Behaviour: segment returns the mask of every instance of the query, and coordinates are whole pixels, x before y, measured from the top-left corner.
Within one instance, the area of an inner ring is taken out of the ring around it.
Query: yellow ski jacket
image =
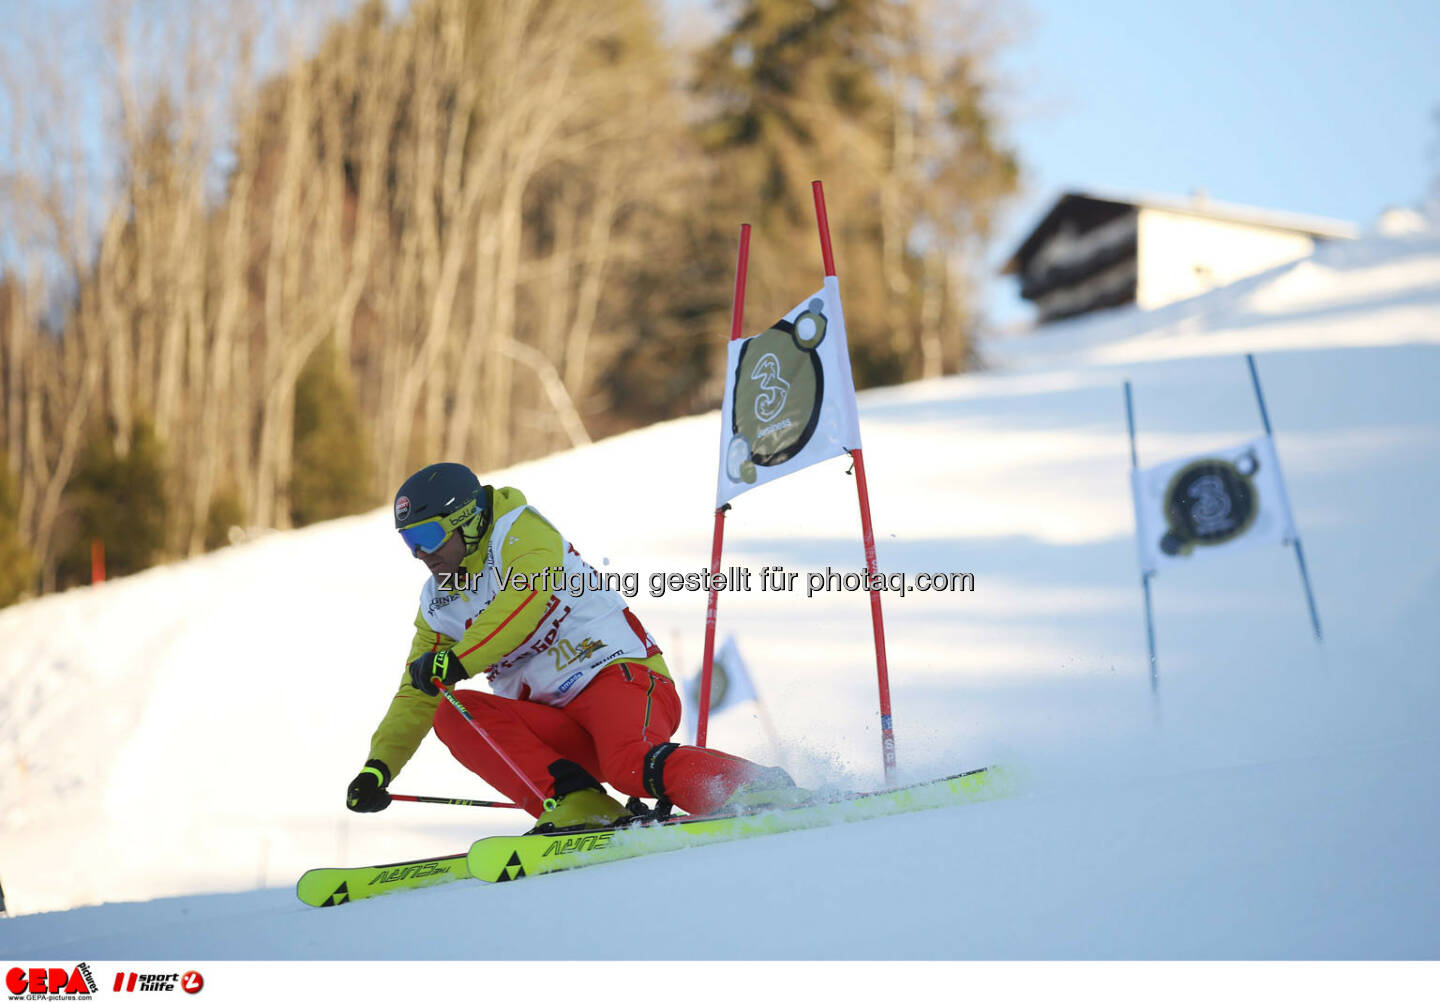
[[[471,676],[484,675],[497,695],[560,707],[570,702],[602,669],[618,661],[635,661],[668,676],[660,650],[618,593],[603,588],[600,577],[515,487],[486,488],[493,502],[490,526],[453,580],[431,575],[422,587],[414,635],[398,689],[371,741],[369,758],[384,761],[392,778],[400,772],[431,728],[440,697],[428,695],[411,685],[408,664],[428,650],[451,649]]]

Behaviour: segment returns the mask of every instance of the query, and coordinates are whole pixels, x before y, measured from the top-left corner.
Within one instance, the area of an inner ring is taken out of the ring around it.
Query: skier
[[[618,593],[602,588],[595,572],[549,522],[513,487],[482,486],[474,473],[459,463],[436,463],[417,472],[402,484],[394,500],[394,524],[406,546],[432,572],[422,589],[407,670],[370,744],[369,759],[347,789],[347,808],[360,813],[383,810],[392,800],[386,789],[432,727],[457,760],[537,818],[532,833],[621,825],[633,814],[605,791],[601,781],[632,797],[666,798],[689,814],[801,803],[808,795],[783,771],[709,749],[669,742],[681,719],[681,703],[659,648]],[[513,767],[448,702],[441,700],[432,676],[449,686],[483,673],[494,692],[454,691],[454,695],[510,761]]]

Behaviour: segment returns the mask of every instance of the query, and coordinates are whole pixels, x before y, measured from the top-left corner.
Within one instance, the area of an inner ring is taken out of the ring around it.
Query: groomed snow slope
[[[994,371],[863,394],[861,412],[882,570],[973,572],[974,593],[887,595],[885,611],[900,761],[908,779],[1001,760],[1024,770],[1028,791],[1017,799],[676,853],[505,886],[451,885],[317,912],[295,902],[292,882],[303,868],[461,851],[474,836],[518,828],[508,812],[398,804],[379,816],[350,816],[340,802],[399,675],[421,570],[394,540],[385,511],[269,537],[199,559],[0,611],[0,875],[12,913],[64,910],[0,920],[0,958],[1434,958],[1440,955],[1440,741],[1433,726],[1440,689],[1440,537],[1433,528],[1440,488],[1440,235],[1326,246],[1313,258],[1156,313],[1125,311],[990,347]],[[683,674],[696,669],[705,595],[647,595],[650,573],[701,570],[708,561],[717,418],[675,421],[492,475],[522,488],[595,565],[641,576],[634,606]],[[879,757],[869,619],[863,594],[723,594],[720,630],[736,634],[785,749],[773,750],[753,711],[735,710],[712,722],[713,745],[786,765],[807,785],[859,786],[877,782]],[[1241,441],[1259,430],[1243,352],[1255,351],[1326,634],[1314,644],[1290,550],[1235,551],[1154,581],[1160,664],[1159,717],[1149,692],[1128,486],[1122,381],[1134,381],[1142,464]],[[738,499],[727,524],[726,563],[801,571],[862,567],[852,483],[839,459]],[[487,795],[432,739],[393,786],[416,794]],[[643,937],[616,914],[653,902]],[[435,929],[484,931],[446,941]]]

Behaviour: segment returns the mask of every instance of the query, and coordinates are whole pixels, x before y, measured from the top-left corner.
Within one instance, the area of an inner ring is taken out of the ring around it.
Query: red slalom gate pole
[[[882,743],[882,756],[887,784],[893,784],[897,764],[880,593],[872,587],[867,589],[870,596],[872,631],[875,645]],[[866,584],[872,586],[878,575],[878,566],[862,450],[858,447],[849,451],[854,463],[862,529],[862,537],[869,579]],[[826,279],[837,277],[822,183],[815,179],[812,189]]]
[[[718,594],[713,585],[708,594],[700,690],[700,703],[697,722],[696,745],[702,748],[706,746],[708,734],[708,718],[710,701],[717,616]],[[712,544],[711,566],[712,584],[718,574],[721,557],[726,506],[715,510]]]
[[[490,747],[497,755],[541,802],[545,811],[553,808],[557,803],[555,799],[546,797],[539,789],[519,768],[514,762],[473,718],[465,707],[454,695],[451,689],[437,676],[433,676],[431,681],[450,704]]]
[[[835,277],[836,273],[827,214],[824,198],[822,182],[818,180],[812,182],[812,190],[821,245],[824,273],[826,277]]]
[[[719,574],[722,551],[725,513],[730,505],[726,504],[715,509],[710,572],[712,584],[708,595],[696,737],[696,746],[704,748],[707,740],[718,602],[718,592],[712,585]],[[750,224],[742,224],[740,230],[736,275],[732,304],[731,343],[742,338],[744,305],[751,229]]]
[[[887,782],[893,782],[897,763],[888,675],[888,667],[880,592],[871,587],[869,591],[873,634],[875,645],[881,721],[882,755]],[[862,536],[869,582],[872,586],[878,575],[878,564],[869,504],[867,483],[861,448],[850,451],[854,464],[862,527]]]

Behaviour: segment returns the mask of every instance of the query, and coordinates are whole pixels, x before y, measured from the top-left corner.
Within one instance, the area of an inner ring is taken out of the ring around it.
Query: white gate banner
[[[861,446],[853,382],[837,278],[829,276],[823,288],[798,305],[763,333],[729,343],[726,385],[722,407],[722,430],[716,508],[747,490]]]
[[[1196,556],[1222,548],[1290,542],[1297,536],[1272,438],[1264,436],[1239,446],[1131,472],[1140,565],[1145,573],[1190,561]]]

